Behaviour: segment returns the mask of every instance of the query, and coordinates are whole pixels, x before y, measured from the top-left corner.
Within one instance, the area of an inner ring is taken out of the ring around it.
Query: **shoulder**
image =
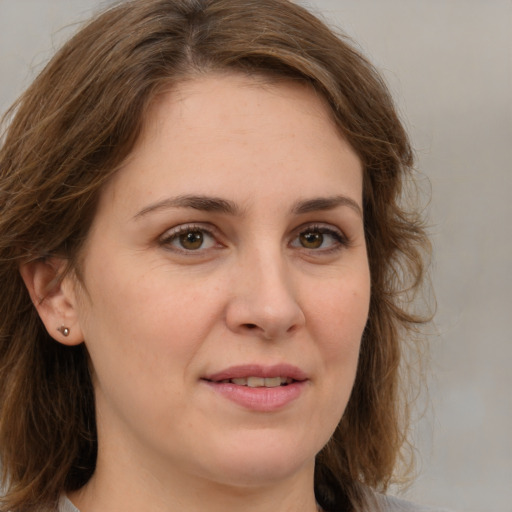
[[[362,485],[359,489],[361,500],[360,505],[356,507],[357,512],[456,512],[440,507],[416,504],[406,500],[390,495],[381,494],[370,488]],[[338,493],[334,499],[330,507],[326,506],[323,510],[334,512],[340,512],[346,509],[346,503],[340,500],[341,493]]]
[[[80,512],[72,503],[67,497],[63,495],[61,497],[59,501],[58,508],[58,512]]]
[[[447,510],[437,507],[428,506],[415,504],[405,500],[396,497],[390,496],[378,495],[376,500],[378,504],[378,510],[384,512],[451,512]]]
[[[367,512],[451,512],[447,510],[434,507],[419,505],[391,496],[376,495],[374,497],[373,504],[368,507]],[[58,512],[81,512],[64,496],[62,496],[59,502]]]

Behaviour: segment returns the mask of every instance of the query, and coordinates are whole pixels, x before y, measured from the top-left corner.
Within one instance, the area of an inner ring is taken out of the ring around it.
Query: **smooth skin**
[[[370,281],[362,215],[362,167],[359,158],[337,130],[323,100],[306,85],[231,74],[212,74],[185,81],[158,98],[149,114],[144,132],[124,166],[103,189],[97,213],[83,251],[82,283],[71,274],[49,293],[45,288],[64,262],[54,260],[29,264],[20,269],[48,331],[60,342],[72,345],[85,342],[91,358],[96,399],[99,440],[98,464],[90,483],[69,497],[82,512],[176,511],[315,512],[313,482],[315,456],[328,441],[345,410],[355,378],[361,337],[368,316]],[[278,364],[294,365],[308,376],[299,396],[273,411],[256,411],[230,400],[207,384],[205,377],[236,365],[268,366]],[[56,330],[63,324],[71,329],[67,338]]]

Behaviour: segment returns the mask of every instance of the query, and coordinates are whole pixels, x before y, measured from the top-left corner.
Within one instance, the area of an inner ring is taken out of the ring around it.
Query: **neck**
[[[317,512],[317,507],[314,495],[314,464],[309,464],[296,473],[272,483],[265,482],[251,485],[247,483],[230,483],[215,481],[182,472],[176,472],[169,468],[162,474],[137,465],[131,465],[137,469],[133,474],[126,469],[128,465],[120,464],[112,468],[104,467],[100,462],[91,480],[80,490],[69,494],[69,498],[81,512],[93,512],[99,510],[103,512],[151,510],[155,512],[206,512],[237,512],[241,510],[248,512]]]

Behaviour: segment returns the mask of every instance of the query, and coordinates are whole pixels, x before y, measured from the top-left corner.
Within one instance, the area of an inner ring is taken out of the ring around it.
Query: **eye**
[[[310,249],[318,249],[323,245],[325,236],[324,233],[308,231],[300,234],[299,236],[300,244],[304,247]]]
[[[167,232],[160,241],[160,244],[181,251],[191,252],[213,248],[218,244],[213,234],[209,231],[202,227],[185,225],[187,226],[179,226]]]
[[[349,244],[346,238],[338,229],[325,226],[309,226],[305,229],[301,230],[296,238],[292,241],[291,246],[311,250],[329,251],[338,249]]]

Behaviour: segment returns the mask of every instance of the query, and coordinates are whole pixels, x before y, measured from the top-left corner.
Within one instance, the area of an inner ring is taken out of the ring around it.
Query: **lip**
[[[247,365],[243,365],[233,366],[216,373],[205,376],[204,379],[209,381],[216,382],[229,379],[250,377],[251,376],[264,378],[281,377],[287,377],[297,381],[303,381],[308,379],[307,374],[299,368],[293,365],[287,364],[277,364],[268,366],[255,364],[251,364]]]
[[[202,381],[211,389],[222,397],[227,399],[248,410],[260,412],[273,412],[284,408],[299,397],[303,392],[309,379],[304,371],[295,366],[287,364],[278,364],[270,366],[252,364],[231,367],[203,377]],[[251,388],[247,386],[239,385],[225,381],[231,379],[252,377],[250,376],[263,378],[284,377],[294,380],[289,384],[272,388],[262,387]]]

